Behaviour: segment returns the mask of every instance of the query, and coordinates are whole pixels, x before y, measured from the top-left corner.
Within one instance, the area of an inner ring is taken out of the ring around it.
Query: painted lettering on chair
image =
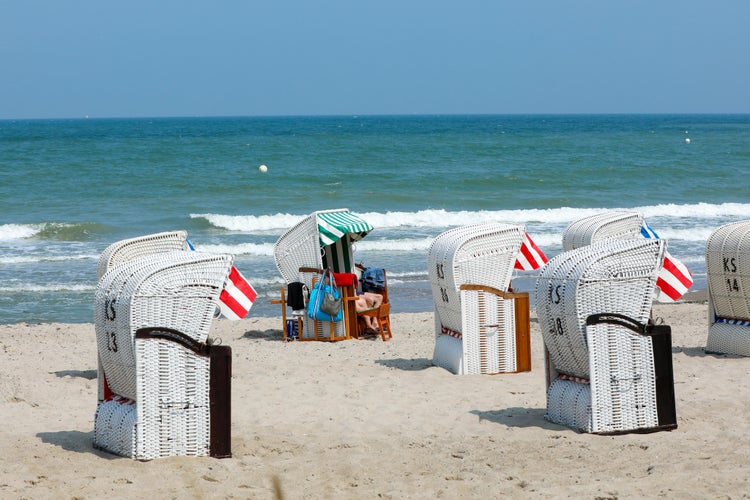
[[[561,319],[559,317],[555,319],[555,322],[556,332],[553,331],[553,333],[556,333],[560,335],[564,335],[564,331]]]
[[[736,262],[734,257],[724,257],[724,272],[727,273],[736,273],[737,271],[737,262]]]
[[[734,292],[739,292],[740,290],[739,283],[737,279],[735,278],[728,278],[726,279],[727,289],[729,293]]]
[[[737,267],[735,257],[723,257],[723,264],[724,272],[729,272],[736,273],[737,271]]]
[[[118,348],[116,334],[115,332],[106,332],[108,343],[107,347],[109,351],[113,352],[117,352]]]
[[[114,321],[116,317],[115,307],[116,299],[106,299],[104,304],[105,310],[105,316],[107,320]]]
[[[558,285],[553,288],[550,288],[549,292],[549,296],[550,302],[554,303],[555,304],[559,304],[561,300],[560,290],[561,286],[562,285]],[[554,297],[553,294],[553,290],[554,292]]]

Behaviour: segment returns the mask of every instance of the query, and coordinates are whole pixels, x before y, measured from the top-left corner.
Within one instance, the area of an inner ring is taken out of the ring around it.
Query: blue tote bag
[[[335,279],[331,270],[326,268],[319,282],[316,283],[311,292],[308,304],[308,316],[313,319],[319,321],[334,322],[341,321],[343,317],[342,299],[336,286]]]

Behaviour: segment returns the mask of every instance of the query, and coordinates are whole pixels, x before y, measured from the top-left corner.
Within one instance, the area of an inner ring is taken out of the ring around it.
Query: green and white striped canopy
[[[347,210],[345,211],[323,212],[317,214],[317,221],[321,247],[330,245],[341,239],[344,235],[349,234],[352,240],[356,241],[361,239],[369,233],[373,228],[370,224]]]

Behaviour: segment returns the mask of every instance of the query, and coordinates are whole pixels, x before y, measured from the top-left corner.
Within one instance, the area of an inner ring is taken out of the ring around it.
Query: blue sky
[[[596,1],[414,0],[217,1],[165,0],[114,2],[103,1],[7,0],[0,3],[0,119],[19,118],[174,116],[213,116],[509,113],[750,113],[750,1],[744,0],[715,1],[673,0]]]

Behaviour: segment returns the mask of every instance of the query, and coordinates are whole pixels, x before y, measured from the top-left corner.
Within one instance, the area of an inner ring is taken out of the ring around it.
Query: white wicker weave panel
[[[624,327],[608,324],[599,324],[587,326],[587,334],[590,351],[591,379],[591,433],[607,433],[657,427],[658,420],[653,351],[651,338],[638,335]]]
[[[718,228],[709,236],[706,246],[706,265],[710,298],[717,316],[721,317],[739,319],[750,319],[750,219],[727,224]]]
[[[302,339],[323,339],[325,340],[330,339],[331,334],[330,329],[331,322],[319,321],[316,322],[306,316],[303,319]],[[334,336],[337,340],[346,337],[345,321],[333,322],[334,328]],[[317,329],[314,327],[317,323]]]
[[[135,458],[137,427],[137,414],[135,404],[131,401],[123,400],[119,398],[104,402],[98,405],[95,416],[94,435],[94,446],[122,456]]]
[[[461,297],[463,324],[462,340],[463,358],[463,374],[486,374],[509,373],[517,371],[516,358],[516,338],[514,304],[514,300],[506,300],[494,294],[478,290],[461,290]]]
[[[639,237],[644,218],[638,212],[620,211],[611,211],[583,218],[573,222],[566,229],[563,234],[563,251],[567,251],[582,247],[603,239],[611,238],[622,239],[634,239]]]
[[[552,381],[547,390],[547,412],[545,417],[551,422],[581,431],[590,432],[591,428],[590,416],[591,400],[591,390],[588,384],[575,382],[558,378]]]
[[[317,222],[316,212],[302,220],[285,232],[277,241],[274,246],[274,260],[279,271],[287,283],[296,281],[301,267],[322,268],[322,259]]]
[[[729,354],[744,356],[750,356],[750,326],[737,324],[723,323],[714,323],[709,326],[708,339],[706,349],[707,352]]]
[[[174,231],[154,234],[137,237],[124,240],[109,245],[101,254],[97,265],[97,279],[101,279],[107,270],[123,262],[151,254],[182,250],[189,250],[187,243],[187,231]]]
[[[468,227],[463,240],[455,249],[453,257],[454,275],[455,284],[459,286],[466,283],[487,285],[505,291],[509,285],[525,231],[524,226],[497,225],[482,224]]]
[[[210,443],[210,359],[206,356],[200,356],[180,344],[160,339],[136,339],[136,345],[138,397],[137,408],[139,434],[137,435],[135,457],[139,459],[151,459],[174,455],[203,456],[208,455]]]

